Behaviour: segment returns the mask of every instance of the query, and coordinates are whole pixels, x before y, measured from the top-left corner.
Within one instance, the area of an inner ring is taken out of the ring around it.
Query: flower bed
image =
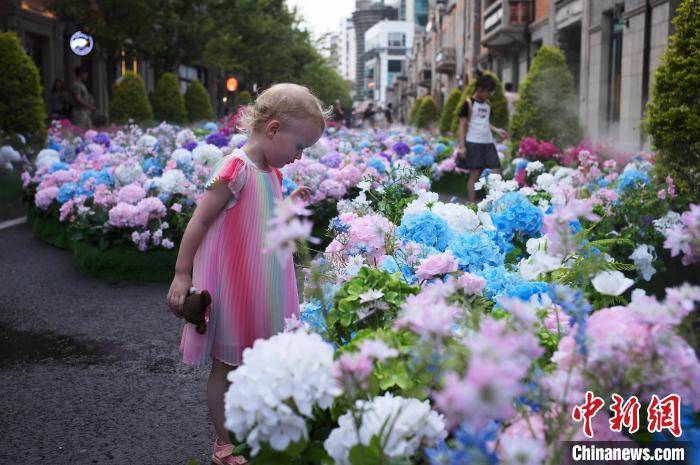
[[[226,397],[226,425],[235,441],[246,441],[249,455],[262,462],[354,465],[387,463],[454,464],[468,463],[555,464],[566,454],[563,441],[618,441],[632,444],[651,439],[700,442],[700,371],[698,331],[700,291],[696,266],[700,258],[700,208],[676,193],[672,179],[656,180],[644,155],[620,165],[601,154],[581,149],[569,167],[555,163],[529,165],[527,184],[490,174],[478,183],[485,197],[476,207],[442,202],[429,190],[412,195],[390,176],[384,182],[360,184],[358,196],[337,202],[338,214],[330,223],[331,240],[322,256],[307,264],[305,297],[300,318],[288,321],[287,332],[259,342],[245,352]],[[638,431],[616,413],[629,398],[639,403]],[[588,408],[587,391],[605,406],[587,423],[575,420],[577,409]],[[685,275],[666,273],[665,265],[677,259]],[[655,278],[666,288],[656,297],[648,291]],[[652,419],[664,414],[667,425],[659,428]]]

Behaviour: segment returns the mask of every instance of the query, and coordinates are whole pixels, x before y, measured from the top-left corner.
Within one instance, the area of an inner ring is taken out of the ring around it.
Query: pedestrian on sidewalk
[[[212,462],[218,465],[245,464],[245,457],[234,455],[224,423],[224,395],[229,388],[228,373],[242,363],[242,352],[260,338],[267,338],[283,330],[284,319],[298,314],[298,291],[292,256],[280,259],[276,253],[263,254],[265,232],[272,217],[270,206],[277,199],[282,199],[282,175],[279,169],[290,162],[300,159],[304,149],[314,144],[322,135],[327,115],[318,99],[305,87],[294,84],[276,84],[259,95],[255,103],[246,107],[241,125],[248,134],[247,143],[219,161],[206,182],[204,194],[185,230],[179,250],[174,277],[167,298],[168,307],[178,317],[182,318],[184,300],[192,286],[200,291],[207,290],[212,298],[208,324],[204,334],[199,334],[193,324],[185,323],[180,344],[184,364],[202,367],[212,358],[212,366],[206,390],[208,407],[216,433]],[[291,193],[291,197],[308,200],[312,191],[302,185]]]
[[[76,78],[72,85],[71,91],[73,110],[73,124],[74,124],[84,129],[92,127],[92,121],[91,116],[92,112],[96,111],[96,107],[94,104],[94,99],[88,90],[86,84],[88,77],[88,73],[86,69],[81,66],[77,66],[74,71]]]
[[[470,171],[467,184],[468,199],[471,203],[477,201],[474,187],[483,170],[487,168],[496,173],[500,173],[500,162],[492,134],[493,131],[503,139],[509,138],[507,132],[490,124],[491,107],[488,100],[491,94],[495,89],[495,80],[489,76],[483,75],[477,78],[475,94],[464,103],[459,112],[459,148],[456,166],[461,169]]]

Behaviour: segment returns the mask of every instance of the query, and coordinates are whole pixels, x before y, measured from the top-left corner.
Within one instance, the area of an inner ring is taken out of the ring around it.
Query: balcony
[[[528,23],[532,22],[532,2],[529,0],[497,0],[486,9],[483,18],[483,36],[482,43],[485,47],[505,51],[515,45],[522,44],[526,44],[525,32]]]
[[[456,67],[456,53],[454,47],[442,47],[435,56],[436,68],[436,72],[450,75],[455,73]]]
[[[418,86],[429,88],[432,86],[432,72],[429,64],[425,63],[419,70],[418,75]]]

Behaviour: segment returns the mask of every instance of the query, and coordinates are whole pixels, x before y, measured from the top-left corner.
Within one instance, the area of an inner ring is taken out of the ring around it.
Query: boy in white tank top
[[[458,168],[470,171],[467,185],[468,199],[471,203],[476,201],[474,186],[484,169],[488,168],[496,173],[500,173],[500,163],[492,135],[493,131],[503,139],[509,138],[507,132],[490,124],[491,109],[488,100],[495,87],[495,81],[491,76],[482,75],[477,78],[476,90],[471,99],[466,101],[459,112],[459,140],[460,146],[456,163]]]

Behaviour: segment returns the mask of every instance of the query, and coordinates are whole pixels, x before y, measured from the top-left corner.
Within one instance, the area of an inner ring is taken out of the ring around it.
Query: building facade
[[[350,83],[351,92],[354,94],[355,88],[356,70],[357,58],[356,54],[357,50],[356,48],[355,29],[352,18],[346,18],[341,21],[340,28],[338,35],[338,64],[336,69],[343,78]]]
[[[363,58],[365,51],[365,32],[375,24],[380,21],[385,20],[398,20],[398,12],[397,8],[385,5],[384,1],[374,2],[370,0],[356,0],[356,6],[352,16],[355,32],[356,54],[357,60],[356,64],[355,85],[356,93],[355,100],[364,100],[366,96],[365,90],[366,86],[364,77],[365,69]]]
[[[380,105],[385,105],[392,98],[386,94],[393,86],[394,81],[405,70],[407,58],[411,55],[415,23],[407,21],[397,21],[383,20],[372,26],[365,34],[365,46],[366,50],[363,59],[365,70],[365,94],[368,99]]]
[[[430,3],[429,20],[424,31],[419,31],[414,38],[413,52],[408,61],[406,71],[396,82],[395,102],[406,113],[417,97],[430,94],[440,105],[452,88],[461,88],[481,70],[491,70],[505,83],[511,82],[516,88],[523,82],[535,54],[542,45],[555,45],[562,50],[574,80],[580,118],[586,136],[594,140],[610,140],[623,149],[634,150],[647,146],[648,142],[641,129],[645,104],[649,99],[654,72],[673,32],[672,20],[680,0],[437,0]]]

